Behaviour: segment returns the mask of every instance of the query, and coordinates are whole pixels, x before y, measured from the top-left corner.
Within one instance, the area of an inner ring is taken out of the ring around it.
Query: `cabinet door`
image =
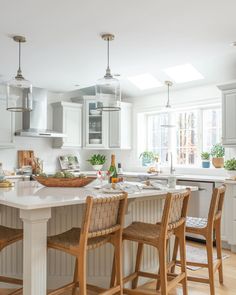
[[[0,148],[3,148],[14,147],[14,115],[13,113],[6,110],[6,104],[5,100],[0,100]]]
[[[108,146],[108,113],[104,112],[96,111],[97,103],[95,100],[86,100],[85,103],[85,147],[90,148],[107,148]]]
[[[222,103],[222,143],[225,145],[236,145],[236,127],[235,123],[236,105],[236,90],[229,90],[231,91],[227,91],[223,92]]]
[[[130,103],[121,103],[121,111],[117,112],[110,112],[109,117],[109,146],[110,148],[131,149],[131,120],[131,112],[132,108]]]
[[[63,132],[68,136],[63,139],[63,147],[81,147],[82,145],[81,128],[82,130],[82,112],[81,108],[73,107],[69,107],[65,106],[67,107],[63,107]]]

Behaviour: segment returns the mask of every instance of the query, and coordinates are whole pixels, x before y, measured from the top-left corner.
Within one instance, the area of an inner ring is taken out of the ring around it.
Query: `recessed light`
[[[142,90],[143,90],[160,87],[162,86],[162,83],[155,78],[154,76],[149,73],[147,73],[143,74],[134,76],[127,77],[127,79],[131,82],[137,87]]]
[[[164,70],[167,75],[177,83],[182,83],[197,80],[204,79],[204,76],[199,72],[190,64],[182,64],[184,65],[180,65],[173,67],[168,68]]]
[[[76,87],[77,87],[81,86],[78,84],[73,85]]]

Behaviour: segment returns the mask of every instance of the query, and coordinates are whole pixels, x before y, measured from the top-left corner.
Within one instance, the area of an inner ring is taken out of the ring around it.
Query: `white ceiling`
[[[162,89],[154,89],[147,91],[140,91],[124,77],[150,72],[163,82],[168,78],[163,72],[164,68],[190,62],[207,78],[200,81],[179,85],[178,87],[187,87],[209,83],[219,83],[236,78],[236,48],[229,45],[236,40],[236,0],[228,0],[121,0],[117,1],[109,0],[72,0],[68,1],[48,0],[20,0],[22,1],[10,0],[1,3],[0,16],[0,79],[5,82],[15,74],[17,67],[17,44],[10,39],[9,35],[20,34],[25,35],[28,41],[23,47],[23,70],[24,76],[32,81],[35,86],[42,87],[55,91],[67,91],[75,89],[74,85],[79,84],[81,88],[92,85],[96,79],[104,75],[106,63],[106,44],[100,38],[100,33],[105,32],[115,33],[116,39],[111,45],[111,68],[114,73],[120,73],[124,94],[131,96],[139,96],[144,94],[153,93]]]

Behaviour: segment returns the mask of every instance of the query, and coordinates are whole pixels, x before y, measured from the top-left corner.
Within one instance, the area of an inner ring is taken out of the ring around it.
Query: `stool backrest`
[[[212,195],[209,212],[208,215],[208,228],[212,228],[213,229],[215,221],[220,219],[222,215],[222,212],[225,194],[226,189],[225,185],[221,185],[223,186],[214,189]]]
[[[166,234],[168,230],[173,230],[182,225],[185,223],[189,198],[191,193],[190,189],[187,189],[187,190],[181,193],[168,193],[166,197],[165,202],[162,218],[161,225],[161,234]]]
[[[124,221],[124,217],[127,204],[127,192],[119,195],[101,198],[94,198],[89,196],[86,200],[86,207],[82,224],[81,231],[81,236],[80,240],[96,237],[106,236],[107,235],[115,232],[119,230],[123,229]]]

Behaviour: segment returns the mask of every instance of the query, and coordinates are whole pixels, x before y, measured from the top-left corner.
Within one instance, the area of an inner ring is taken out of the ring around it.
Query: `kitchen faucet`
[[[170,174],[174,174],[175,170],[175,168],[173,166],[173,156],[172,152],[169,152],[170,158]]]

